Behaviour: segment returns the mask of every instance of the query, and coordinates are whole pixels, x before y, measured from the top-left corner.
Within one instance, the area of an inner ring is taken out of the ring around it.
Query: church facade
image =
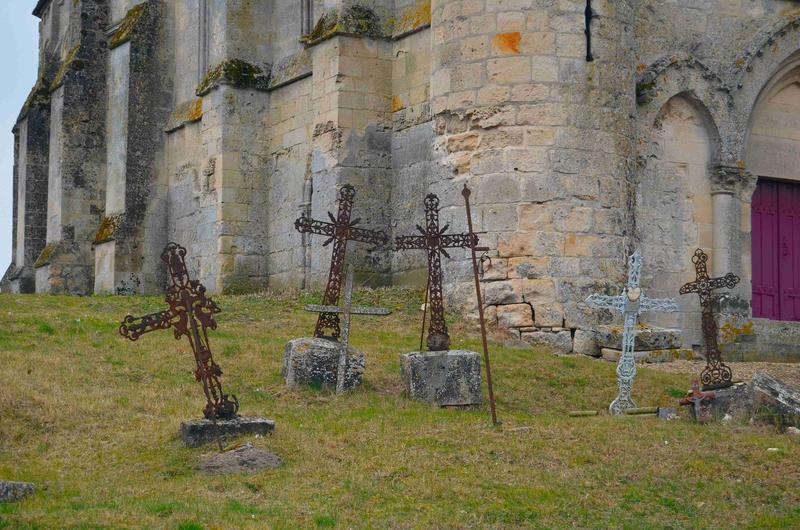
[[[189,268],[213,293],[304,288],[324,284],[330,249],[294,230],[294,220],[303,213],[319,218],[336,209],[337,190],[346,183],[356,187],[354,218],[393,237],[414,233],[424,219],[424,196],[432,191],[440,197],[442,224],[457,232],[467,228],[461,189],[465,182],[472,190],[474,224],[488,253],[483,284],[488,318],[527,341],[567,352],[598,353],[591,330],[613,316],[591,310],[582,301],[593,292],[615,293],[626,280],[626,256],[639,248],[645,258],[642,285],[650,297],[676,297],[682,310],[670,315],[643,315],[645,323],[681,329],[685,349],[702,344],[697,297],[678,297],[679,286],[695,278],[691,256],[697,247],[709,253],[711,276],[734,272],[742,281],[719,302],[720,337],[729,359],[796,359],[800,340],[800,50],[800,7],[788,0],[39,0],[33,13],[40,18],[40,75],[15,125],[13,260],[1,283],[5,292],[72,293],[159,293],[166,282],[159,252],[169,240],[187,246]],[[357,264],[364,283],[424,286],[425,254],[351,245],[349,260]],[[470,300],[470,257],[461,249],[443,264],[452,301]]]

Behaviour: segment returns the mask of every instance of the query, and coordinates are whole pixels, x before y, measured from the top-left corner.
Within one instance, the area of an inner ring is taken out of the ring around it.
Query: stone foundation
[[[285,347],[282,374],[290,388],[303,384],[335,389],[337,385],[338,371],[340,356],[340,347],[339,343],[326,339],[305,337],[291,340]],[[361,385],[365,366],[365,354],[352,347],[348,347],[344,383],[344,390],[352,389]]]
[[[190,447],[197,447],[209,443],[216,442],[218,433],[227,443],[233,437],[247,435],[264,435],[272,433],[275,429],[275,421],[257,417],[238,416],[232,419],[216,421],[216,425],[208,419],[199,419],[182,422],[180,426],[180,437],[185,444]]]
[[[443,406],[463,406],[481,404],[481,379],[480,356],[476,352],[461,350],[448,350],[439,352],[413,352],[400,355],[401,377],[407,396],[414,399]]]

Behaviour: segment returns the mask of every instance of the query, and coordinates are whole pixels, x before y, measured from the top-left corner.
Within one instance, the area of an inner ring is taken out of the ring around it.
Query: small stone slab
[[[401,355],[401,378],[407,395],[413,399],[444,406],[465,406],[481,404],[481,378],[480,355],[475,352],[463,350],[447,350],[435,352],[409,352]]]
[[[662,350],[670,350],[681,348],[682,338],[681,331],[677,329],[673,329],[652,327],[637,327],[635,337],[634,350],[639,351]],[[602,348],[610,348],[615,349],[620,347],[622,343],[623,328],[620,326],[610,326],[602,325],[597,327],[595,334],[597,344]]]
[[[657,418],[664,420],[671,420],[678,419],[677,410],[676,408],[668,407],[659,407],[657,413]]]
[[[694,357],[694,352],[689,349],[669,349],[666,350],[634,351],[634,358],[636,362],[643,363],[658,363],[671,362],[678,359],[685,360],[692,360]],[[618,362],[621,355],[621,350],[610,348],[601,348],[602,359],[613,362]]]
[[[249,435],[265,435],[275,431],[275,421],[257,417],[238,416],[228,420],[217,420],[216,425],[208,419],[198,419],[182,422],[180,426],[180,437],[187,446],[194,447],[217,441],[217,433],[226,440],[236,436]]]
[[[0,480],[0,502],[12,502],[20,500],[34,493],[35,487],[33,483]]]
[[[293,387],[304,384],[317,386],[336,389],[340,352],[340,344],[331,340],[313,337],[304,337],[289,341],[285,348],[282,372],[288,386]],[[365,366],[365,354],[349,345],[348,347],[344,385],[345,390],[356,388],[362,383]]]
[[[780,415],[784,423],[800,425],[800,389],[790,386],[762,371],[758,371],[752,379],[751,384],[753,404],[757,407],[767,407]]]
[[[265,469],[273,469],[282,465],[282,460],[276,455],[263,449],[253,447],[250,442],[238,447],[220,452],[207,453],[201,456],[197,470],[205,474],[249,474]]]

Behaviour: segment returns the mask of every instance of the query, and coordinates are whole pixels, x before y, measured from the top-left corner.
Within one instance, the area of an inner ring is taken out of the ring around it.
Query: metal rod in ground
[[[468,232],[473,240],[470,246],[477,300],[485,364],[492,422],[494,425],[498,425],[493,387],[486,329],[480,285],[479,275],[476,252],[477,238],[473,230],[469,199],[471,192],[465,182],[462,192],[464,197],[468,228]]]
[[[625,409],[625,415],[639,415],[658,414],[658,407],[640,407],[638,408],[633,408]]]
[[[569,412],[569,416],[572,417],[581,417],[596,416],[600,414],[600,411],[596,410],[586,410],[582,411],[573,411]]]

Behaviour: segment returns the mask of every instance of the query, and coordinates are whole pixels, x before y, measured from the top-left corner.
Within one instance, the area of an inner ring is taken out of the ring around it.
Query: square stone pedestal
[[[481,404],[481,374],[480,357],[478,353],[464,350],[448,350],[435,352],[409,352],[401,355],[401,376],[407,395],[414,399],[443,406],[463,406]]]
[[[338,370],[341,347],[339,343],[326,339],[311,337],[304,337],[289,341],[285,348],[282,372],[288,386],[293,387],[302,384],[316,385],[335,389],[337,385]],[[365,367],[365,353],[348,346],[348,351],[345,370],[344,390],[354,389],[361,384]]]
[[[188,447],[196,447],[217,441],[217,433],[227,441],[233,437],[245,435],[267,435],[275,430],[275,422],[266,418],[238,416],[228,420],[217,420],[216,427],[212,421],[204,418],[182,422],[180,426],[180,437]]]

